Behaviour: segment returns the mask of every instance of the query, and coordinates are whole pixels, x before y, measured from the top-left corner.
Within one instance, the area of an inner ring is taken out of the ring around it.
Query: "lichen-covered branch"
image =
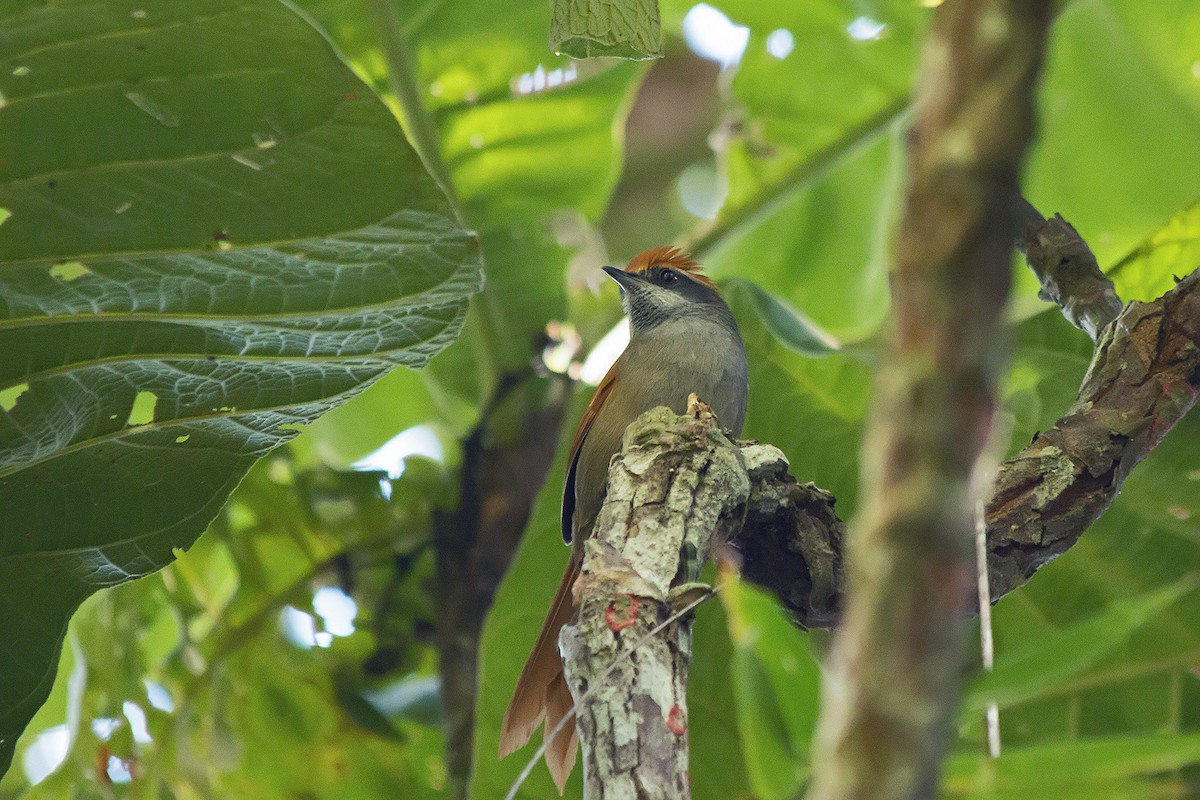
[[[1113,501],[1130,472],[1194,406],[1200,393],[1200,271],[1189,274],[1162,297],[1150,303],[1132,302],[1099,342],[1085,379],[1068,413],[1000,466],[985,512],[989,574],[993,601],[1026,583],[1038,568],[1069,549]],[[779,460],[751,472],[752,486],[745,526],[730,542],[743,555],[743,578],[776,593],[797,623],[807,628],[832,628],[843,605],[843,541],[846,528],[834,511],[834,496],[810,484],[799,484],[787,474],[787,462]]]
[[[1024,583],[1036,569],[1069,548],[1108,507],[1133,467],[1142,461],[1176,423],[1195,405],[1200,387],[1200,271],[1194,271],[1153,303],[1133,302],[1102,335],[1078,395],[1069,412],[1050,429],[1037,434],[1029,445],[1002,465],[987,510],[990,582],[997,597]]]
[[[892,320],[887,352],[880,368],[862,448],[864,505],[847,539],[847,599],[823,683],[823,704],[814,749],[814,776],[809,796],[815,800],[933,797],[957,702],[962,660],[964,600],[974,582],[972,472],[991,432],[1003,352],[997,344],[1010,281],[1009,258],[1017,233],[1018,173],[1033,130],[1033,97],[1052,10],[1049,0],[955,0],[939,6],[924,47],[909,141],[908,187],[896,241]]]
[[[559,635],[567,681],[576,702],[584,765],[585,799],[680,800],[689,797],[686,686],[691,650],[691,619],[685,617],[631,651],[631,646],[669,617],[674,603],[698,577],[711,543],[723,541],[742,524],[742,511],[750,488],[740,452],[721,432],[706,406],[694,405],[683,418],[662,407],[645,413],[626,431],[622,453],[610,470],[608,495],[593,536],[587,541],[582,573],[576,583],[577,615]]]
[[[1059,306],[1065,318],[1096,340],[1104,327],[1113,321],[1122,310],[1122,304],[1113,283],[1100,269],[1092,251],[1073,226],[1058,214],[1048,220],[1026,200],[1022,199],[1019,204],[1022,216],[1022,229],[1016,245],[1026,256],[1027,262],[1042,286],[1039,297]]]

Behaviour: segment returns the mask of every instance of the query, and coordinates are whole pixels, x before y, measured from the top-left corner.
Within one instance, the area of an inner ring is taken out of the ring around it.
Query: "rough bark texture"
[[[800,484],[788,473],[789,465],[782,453],[775,448],[759,445],[756,455],[743,450],[752,485],[745,523],[729,542],[741,556],[741,573],[745,579],[775,593],[798,625],[804,628],[833,628],[841,611],[844,584],[843,561],[844,524],[834,511],[835,497],[811,483]]]
[[[814,778],[809,795],[813,800],[933,797],[958,697],[964,635],[962,621],[974,576],[971,474],[990,434],[996,401],[993,389],[1001,367],[1001,315],[1009,290],[1011,249],[1018,231],[1018,172],[1033,129],[1033,96],[1052,7],[1048,0],[955,0],[939,6],[924,51],[909,142],[908,187],[896,245],[892,325],[887,354],[879,372],[862,450],[864,504],[847,540],[847,602],[823,684],[823,702],[814,751]]]
[[[1023,221],[1023,229],[1016,246],[1026,255],[1027,262],[1042,286],[1040,297],[1059,306],[1065,318],[1096,341],[1101,330],[1114,320],[1123,308],[1113,283],[1100,269],[1092,251],[1073,226],[1058,214],[1048,220],[1027,201],[1021,200],[1020,205]]]
[[[532,382],[532,373],[513,373],[505,376],[475,429],[464,439],[459,502],[453,512],[435,518],[436,561],[434,594],[439,608],[435,633],[442,687],[443,726],[447,740],[448,797],[465,798],[472,765],[478,650],[483,621],[528,520],[534,500],[551,465],[566,406],[566,386],[556,377],[550,379],[549,398],[545,405],[528,413],[522,434],[504,446],[488,441],[487,427],[495,411],[513,391]]]
[[[1130,472],[1195,404],[1200,386],[1200,272],[1193,272],[1162,297],[1151,303],[1132,302],[1101,337],[1077,398],[1067,414],[1001,467],[987,512],[991,583],[996,597],[1024,583],[1036,569],[1072,546],[1084,530],[1106,510]]]
[[[739,450],[720,432],[706,406],[696,406],[683,418],[662,407],[640,417],[625,433],[622,454],[610,470],[608,495],[594,534],[587,542],[582,573],[575,586],[579,612],[560,635],[566,678],[576,701],[584,767],[584,797],[590,800],[679,800],[689,797],[686,687],[691,648],[691,618],[687,615],[629,652],[632,646],[670,616],[676,597],[671,590],[696,580],[711,546],[741,527],[744,505],[751,488]]]
[[[1200,272],[1194,272],[1152,303],[1133,302],[1102,336],[1078,395],[1067,414],[1000,466],[985,512],[988,562],[993,601],[1026,583],[1038,568],[1069,549],[1112,502],[1130,472],[1194,406],[1200,393]],[[842,544],[846,528],[834,511],[834,496],[810,484],[798,484],[782,462],[750,474],[753,482],[746,523],[731,542],[743,555],[742,577],[777,594],[798,624],[811,628],[831,628],[836,624],[844,595]]]

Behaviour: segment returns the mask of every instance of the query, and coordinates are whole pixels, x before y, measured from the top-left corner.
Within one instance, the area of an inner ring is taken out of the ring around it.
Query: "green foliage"
[[[757,797],[785,799],[794,796],[808,775],[810,743],[818,712],[818,666],[806,637],[778,612],[774,599],[749,587],[734,584],[727,586],[721,597],[734,650],[729,672],[736,700],[737,718],[752,788]]]
[[[1095,666],[1153,618],[1161,614],[1177,600],[1196,588],[1200,573],[1160,589],[1135,598],[1113,600],[1103,612],[1040,637],[1033,643],[1018,646],[999,657],[993,671],[981,676],[963,699],[963,713],[983,713],[990,702],[1003,709],[1027,702]]]
[[[4,16],[6,71],[0,78],[1,299],[0,354],[0,457],[12,460],[0,482],[0,580],[7,633],[0,668],[39,693],[16,711],[14,733],[41,703],[0,786],[0,797],[445,797],[449,789],[432,627],[440,612],[432,587],[434,524],[459,498],[459,445],[501,383],[539,358],[548,323],[570,315],[588,348],[617,317],[614,288],[593,292],[595,267],[628,250],[634,233],[601,225],[613,199],[662,209],[661,198],[630,198],[618,174],[625,134],[705,153],[705,142],[674,142],[702,69],[685,58],[679,27],[692,2],[661,3],[666,49],[677,83],[656,86],[640,66],[555,56],[546,48],[553,10],[542,0],[433,2],[401,6],[399,55],[380,33],[387,2],[301,1],[359,77],[290,6],[260,0],[236,5],[105,4],[87,13],[29,2]],[[858,504],[858,452],[886,299],[890,238],[903,192],[903,136],[919,37],[931,13],[911,0],[711,0],[750,36],[740,64],[716,77],[722,122],[711,141],[727,193],[714,221],[680,217],[677,231],[721,282],[742,328],[753,370],[745,434],[783,448],[797,477],[833,490],[845,519]],[[996,672],[972,675],[942,793],[955,798],[1189,796],[1200,776],[1200,591],[1200,419],[1192,415],[1132,475],[1113,508],[1068,552],[995,607]],[[1193,75],[1200,10],[1190,1],[1075,0],[1056,19],[1041,99],[1041,129],[1026,170],[1027,196],[1045,212],[1061,211],[1091,243],[1124,299],[1150,299],[1200,263],[1200,83]],[[689,701],[693,794],[700,800],[796,797],[807,781],[824,637],[795,630],[767,596],[736,585],[698,611]],[[482,635],[471,797],[503,797],[534,748],[496,760],[499,721],[567,556],[557,530],[565,445],[590,391],[579,387],[552,468]],[[1004,399],[1011,451],[1068,408],[1091,355],[1090,341],[1037,299],[1033,278],[1018,264]],[[445,448],[444,463],[412,456],[385,498],[378,474],[342,471],[365,453],[412,425],[427,425]],[[486,442],[509,442],[550,393],[517,391],[486,422]],[[453,208],[422,168],[387,107],[413,132],[427,113]],[[40,736],[62,724],[71,744],[62,766],[33,787],[24,770]],[[158,569],[217,515],[207,534],[164,571],[89,598],[75,616],[58,669],[50,660],[68,614],[96,586]],[[419,373],[388,367],[423,364],[456,333],[477,257],[459,225],[474,230],[488,277],[456,340]],[[342,591],[357,604],[353,633],[325,631],[320,599]],[[1004,757],[985,758],[980,708],[999,701]],[[318,414],[362,391],[255,466],[218,515],[217,511],[250,463]],[[545,767],[536,767],[518,797],[556,797]],[[48,458],[36,463],[11,445],[27,434]],[[644,113],[625,116],[640,87]],[[649,51],[650,26],[630,27]],[[425,109],[402,100],[406,81]],[[295,631],[307,619],[321,644]]]
[[[463,335],[416,380],[384,382],[359,401],[384,410],[377,427],[351,407],[327,416],[310,431],[315,440],[335,450],[342,430],[355,426],[359,438],[377,447],[398,430],[437,417],[461,434],[477,420],[481,406],[505,374],[526,368],[540,349],[547,322],[566,315],[566,268],[571,252],[564,242],[579,242],[602,213],[618,173],[621,120],[640,72],[635,66],[581,64],[546,52],[546,3],[536,0],[505,3],[502,14],[490,0],[462,0],[451,3],[431,3],[408,21],[403,32],[412,43],[415,76],[439,135],[441,154],[466,221],[481,239],[488,280],[472,304]],[[385,55],[374,29],[374,18],[335,0],[304,0],[303,4],[335,38],[359,73],[383,91],[389,86]],[[551,79],[561,82],[555,91],[547,88]]]
[[[0,686],[0,766],[7,764],[17,735],[47,694],[68,616],[89,593],[159,569],[195,540],[255,459],[294,436],[295,428],[354,395],[397,365],[420,367],[454,338],[479,278],[476,250],[383,104],[345,67],[318,32],[284,5],[264,0],[251,3],[161,3],[148,10],[133,4],[10,4],[1,54],[10,68],[0,126],[0,203],[10,214],[0,232],[4,414],[0,421],[0,507],[9,521],[0,568],[6,598],[0,620],[7,633],[0,656],[7,678]]]
[[[379,473],[302,469],[288,458],[286,449],[258,463],[202,540],[165,572],[92,597],[76,616],[71,628],[74,676],[71,691],[65,697],[69,718],[84,715],[63,768],[31,790],[30,797],[68,797],[81,777],[96,786],[103,782],[97,760],[102,752],[129,763],[142,786],[164,782],[180,797],[203,790],[222,797],[378,797],[390,785],[425,787],[412,796],[433,798],[445,780],[441,737],[410,687],[434,669],[427,635],[435,613],[423,585],[430,577],[431,515],[453,501],[447,475],[431,463],[409,458],[405,474],[392,485],[390,501],[382,495]],[[296,620],[314,625],[318,643],[325,618],[314,608],[314,588],[340,589],[357,603],[355,630],[315,645]],[[145,731],[155,742],[153,757],[145,757],[131,703],[145,716]],[[102,736],[91,728],[91,718],[111,720]]]
[[[577,58],[598,57],[616,57],[632,59],[646,59],[662,57],[661,27],[657,0],[555,0],[553,16],[550,25],[550,48],[553,52]]]
[[[752,304],[755,316],[775,339],[798,353],[812,357],[828,355],[837,351],[837,342],[818,328],[802,314],[754,282],[738,278],[725,281],[722,290],[730,305]]]
[[[543,620],[548,604],[538,598],[552,598],[566,563],[560,524],[561,485],[565,475],[565,463],[570,431],[564,431],[555,463],[550,471],[512,565],[496,596],[483,636],[480,653],[480,693],[477,708],[475,739],[476,767],[472,777],[471,797],[503,797],[530,754],[524,749],[501,763],[496,758],[500,726],[511,692]],[[547,770],[540,768],[533,773],[518,797],[550,797],[556,790]],[[565,790],[577,796],[583,789],[577,770],[571,777]],[[575,416],[581,415],[588,397],[580,395],[574,405]]]
[[[803,36],[822,25],[840,31],[861,12],[899,33],[922,28],[910,4],[871,3],[869,8],[832,2],[795,4],[794,11],[758,4],[712,3],[751,28],[750,47],[731,86],[743,112],[726,151],[729,198],[712,232],[700,238],[705,262],[716,275],[752,279],[761,289],[730,284],[730,298],[747,343],[752,371],[746,435],[781,446],[792,460],[793,474],[835,491],[843,517],[852,516],[857,492],[856,454],[872,375],[861,347],[815,359],[801,357],[813,327],[793,325],[804,318],[846,343],[875,336],[885,311],[888,238],[901,190],[901,119],[915,52],[905,32],[855,43],[835,39],[853,55],[834,58],[832,37],[802,51]],[[982,729],[970,707],[964,712],[961,754],[950,763],[947,792],[956,796],[990,796],[1070,784],[1081,762],[1110,758],[1112,782],[1088,782],[1088,796],[1142,797],[1190,778],[1171,771],[1197,761],[1187,737],[1159,736],[1161,730],[1194,731],[1200,720],[1185,712],[1200,690],[1185,668],[1199,656],[1193,620],[1200,617],[1197,593],[1178,599],[1200,568],[1200,517],[1189,476],[1200,476],[1200,424],[1188,419],[1134,475],[1115,507],[1075,548],[995,609],[999,654],[1052,652],[1080,628],[1090,633],[1087,652],[1028,676],[1037,693],[1001,713],[1005,741],[1020,747],[997,767],[980,758]],[[1027,177],[1033,202],[1066,214],[1088,238],[1102,236],[1097,250],[1127,299],[1151,299],[1170,285],[1170,275],[1196,268],[1194,214],[1171,215],[1191,205],[1200,172],[1190,117],[1197,84],[1173,80],[1175,95],[1163,91],[1163,76],[1143,64],[1172,62],[1162,51],[1187,51],[1182,34],[1165,35],[1159,11],[1132,3],[1078,2],[1057,21],[1043,102],[1042,128]],[[736,721],[742,760],[746,782],[709,795],[699,772],[712,765],[693,757],[693,785],[698,797],[791,796],[807,772],[807,740],[818,676],[777,609],[741,601],[748,627],[772,633],[771,643],[726,653],[697,647],[695,661],[727,660],[735,710],[698,698],[691,709],[691,730],[725,730]],[[1018,271],[1012,340],[1016,350],[1004,391],[1014,448],[1066,411],[1091,356],[1088,339],[1036,300],[1036,287],[1022,268]],[[552,574],[534,583],[523,570],[550,557],[551,545],[526,546],[496,602],[484,655],[505,660],[503,669],[485,663],[483,683],[510,686],[520,658],[499,653],[516,635],[516,608],[552,591]],[[1137,214],[1126,214],[1124,181],[1153,180],[1155,155],[1141,144],[1151,134],[1158,152],[1187,153],[1166,195],[1140,197]],[[1109,77],[1154,99],[1165,124],[1124,119],[1146,99],[1113,105],[1104,88]],[[1132,48],[1132,41],[1153,42],[1155,53],[1126,51],[1140,69],[1114,77],[1121,65],[1083,54]],[[479,731],[479,776],[514,776],[519,767],[492,764],[493,732]],[[557,487],[551,483],[527,536],[552,538]],[[777,59],[765,53],[765,36],[781,27],[792,32],[800,57]],[[479,719],[497,722],[508,694],[483,692]],[[477,778],[475,797],[485,797],[505,780]],[[547,797],[538,769],[530,780],[528,797]],[[529,642],[541,615],[524,611]],[[1109,148],[1133,160],[1109,163]],[[1031,764],[1044,771],[1040,786],[1031,778]],[[783,662],[799,671],[781,679]],[[1062,178],[1087,173],[1086,183]],[[1157,773],[1158,790],[1144,780]],[[1126,744],[1130,758],[1114,756]]]

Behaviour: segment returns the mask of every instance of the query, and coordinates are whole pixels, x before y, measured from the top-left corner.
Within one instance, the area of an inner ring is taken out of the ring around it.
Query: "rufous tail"
[[[502,723],[499,744],[499,756],[503,758],[526,744],[536,728],[544,719],[547,734],[571,711],[573,701],[566,684],[558,643],[559,632],[575,611],[572,589],[580,570],[580,563],[572,556],[563,576],[533,649],[520,676]],[[575,724],[571,721],[547,744],[545,760],[561,796],[576,759],[578,738]]]

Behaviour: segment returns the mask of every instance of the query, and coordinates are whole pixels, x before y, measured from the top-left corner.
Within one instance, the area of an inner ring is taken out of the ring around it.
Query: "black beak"
[[[609,266],[605,266],[601,269],[620,286],[622,292],[628,291],[637,283],[644,279],[634,273],[630,273],[615,267]]]

